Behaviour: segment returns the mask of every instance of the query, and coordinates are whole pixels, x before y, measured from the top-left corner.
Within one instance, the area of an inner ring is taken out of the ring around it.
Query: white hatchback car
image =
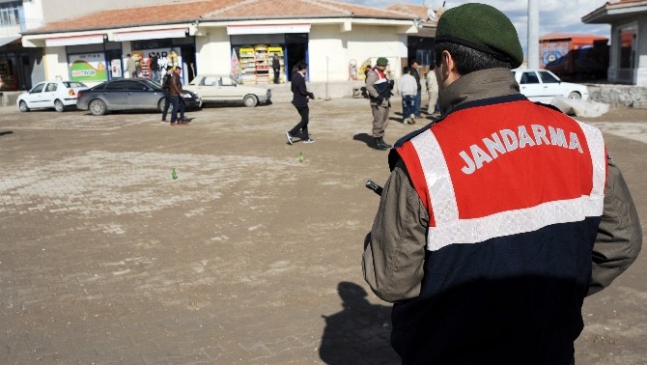
[[[33,87],[30,91],[20,94],[17,99],[17,105],[22,112],[27,112],[32,109],[43,108],[52,108],[59,112],[63,112],[68,107],[76,106],[78,92],[89,88],[81,82],[73,81],[54,81],[52,82],[42,82]]]
[[[542,70],[525,69],[521,70],[514,70],[512,71],[520,87],[520,92],[533,102],[540,102],[550,104],[554,97],[561,97],[575,99],[588,100],[589,95],[588,88],[584,85],[565,82],[561,81],[558,76],[547,70]]]
[[[187,85],[182,85],[182,89],[191,91],[200,95],[204,104],[215,103],[220,103],[243,104],[248,107],[254,107],[258,104],[267,104],[271,102],[271,90],[265,87],[250,85],[241,85],[232,80],[229,76],[223,75],[198,75]]]

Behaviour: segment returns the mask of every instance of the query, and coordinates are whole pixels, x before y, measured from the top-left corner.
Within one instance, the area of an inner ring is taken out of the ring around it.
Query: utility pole
[[[539,15],[538,0],[528,0],[528,33],[527,48],[528,46],[527,63],[529,69],[539,69],[539,37],[538,33],[539,29]]]

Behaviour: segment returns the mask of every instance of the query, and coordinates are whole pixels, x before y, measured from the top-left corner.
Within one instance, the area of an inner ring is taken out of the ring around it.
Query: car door
[[[156,95],[156,93],[145,84],[134,80],[124,82],[126,91],[126,104],[128,109],[153,109],[157,108],[157,103],[161,95]]]
[[[42,107],[53,108],[54,106],[54,100],[55,102],[57,96],[56,93],[58,87],[58,83],[51,83],[51,82],[46,84],[45,88],[42,93]]]
[[[121,110],[125,108],[126,104],[126,91],[124,87],[124,82],[120,80],[107,83],[104,88],[100,93],[99,98],[103,100],[107,105],[109,110]]]
[[[219,89],[220,96],[220,100],[224,102],[237,102],[242,101],[243,96],[245,96],[241,94],[241,91],[236,83],[228,77],[220,77],[219,79],[220,91]]]
[[[522,75],[519,80],[520,92],[524,95],[529,99],[534,102],[545,102],[545,94],[544,87],[541,82],[539,77],[534,70],[525,70],[521,71],[517,71]]]
[[[218,102],[220,98],[219,95],[219,77],[213,76],[204,76],[191,82],[196,86],[192,89],[201,97],[204,102]]]
[[[555,96],[565,96],[562,87],[560,79],[556,76],[550,72],[545,70],[540,70],[536,72],[538,73],[543,86],[543,94],[549,104]]]
[[[47,83],[45,82],[41,82],[31,89],[28,94],[24,99],[26,101],[29,108],[40,108],[45,107],[43,103],[43,92]]]

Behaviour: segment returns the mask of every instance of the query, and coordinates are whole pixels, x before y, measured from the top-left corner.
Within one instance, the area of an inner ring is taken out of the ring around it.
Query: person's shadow
[[[390,343],[391,323],[391,306],[373,305],[367,301],[367,292],[360,286],[351,282],[339,282],[338,287],[338,293],[342,300],[342,310],[330,316],[322,316],[326,322],[319,352],[320,358],[327,364],[335,365],[380,364],[399,364],[401,360],[391,347]]]

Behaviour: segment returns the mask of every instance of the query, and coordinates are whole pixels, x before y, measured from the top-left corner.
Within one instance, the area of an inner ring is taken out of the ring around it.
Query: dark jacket
[[[417,90],[420,91],[421,91],[421,87],[420,76],[416,68],[411,67],[410,69],[411,71],[411,75],[415,78],[417,86]]]
[[[292,103],[295,107],[308,107],[308,98],[310,94],[307,89],[305,79],[299,72],[293,72],[291,79],[291,90],[293,94],[293,98]]]

